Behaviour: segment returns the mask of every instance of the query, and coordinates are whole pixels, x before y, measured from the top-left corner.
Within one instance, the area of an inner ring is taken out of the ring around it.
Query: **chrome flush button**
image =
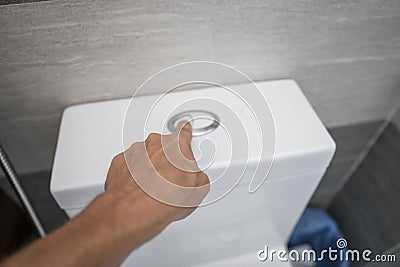
[[[219,125],[220,120],[218,116],[214,113],[208,111],[200,110],[191,110],[189,111],[185,111],[177,114],[171,117],[167,124],[168,131],[175,132],[179,122],[182,121],[189,121],[192,126],[192,135],[195,137],[204,135],[209,133],[215,130]]]

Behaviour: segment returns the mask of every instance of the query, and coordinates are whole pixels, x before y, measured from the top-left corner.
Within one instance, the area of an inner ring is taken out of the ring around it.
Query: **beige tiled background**
[[[52,1],[0,6],[0,139],[21,173],[51,168],[61,111],[65,107],[72,104],[127,97],[150,75],[169,65],[192,60],[213,60],[231,65],[241,70],[255,80],[263,80],[287,77],[295,78],[326,125],[332,127],[382,119],[386,117],[400,99],[400,1],[393,0],[282,1],[278,0],[270,1],[132,1],[128,0],[98,1]]]

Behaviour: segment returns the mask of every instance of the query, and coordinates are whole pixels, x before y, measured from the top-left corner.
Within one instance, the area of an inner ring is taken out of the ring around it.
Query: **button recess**
[[[208,111],[202,110],[189,110],[176,114],[170,118],[167,124],[168,130],[174,133],[179,122],[184,120],[190,122],[192,126],[192,135],[195,137],[204,135],[209,133],[215,130],[219,126],[220,120],[218,116],[214,113]],[[195,126],[199,124],[203,126],[200,127]],[[208,121],[208,123],[204,122]]]

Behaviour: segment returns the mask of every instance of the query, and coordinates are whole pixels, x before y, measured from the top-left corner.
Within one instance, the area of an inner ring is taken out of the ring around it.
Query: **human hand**
[[[115,156],[110,167],[105,184],[105,191],[103,198],[112,203],[112,216],[120,228],[125,229],[124,233],[133,233],[137,242],[138,230],[143,238],[143,242],[155,236],[170,223],[184,218],[194,211],[209,191],[209,180],[206,174],[198,170],[191,148],[192,133],[190,123],[179,123],[177,132],[169,135],[150,134],[144,142],[135,143],[126,151]],[[173,199],[178,203],[191,203],[185,207],[179,207],[166,204],[150,196],[142,190],[141,186],[154,189],[161,200],[166,199]],[[165,180],[179,186],[166,188],[164,186]],[[179,187],[194,188],[183,193]]]
[[[178,125],[179,133],[167,135],[152,134],[143,142],[133,144],[128,150],[114,157],[110,166],[105,185],[105,192],[96,197],[84,210],[65,225],[44,238],[35,242],[20,252],[9,258],[0,265],[5,267],[24,266],[61,266],[65,267],[80,266],[119,266],[126,257],[135,249],[162,231],[169,223],[184,218],[190,214],[208,193],[209,189],[209,181],[207,175],[198,170],[190,145],[192,137],[190,123]],[[144,192],[137,182],[146,186],[156,186],[153,192],[163,199],[175,200],[175,203],[191,203],[186,207],[171,206],[155,199]],[[162,185],[160,177],[178,186],[165,188],[157,186]],[[182,193],[179,189],[183,186],[190,189]],[[131,173],[135,176],[133,180]]]

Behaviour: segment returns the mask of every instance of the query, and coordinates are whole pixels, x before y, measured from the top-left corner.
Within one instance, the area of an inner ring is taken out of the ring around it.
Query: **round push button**
[[[186,111],[176,114],[170,118],[167,124],[168,130],[172,132],[175,132],[179,122],[182,121],[189,121],[192,126],[192,135],[195,137],[204,135],[209,133],[213,131],[218,127],[220,122],[219,117],[215,114],[211,112],[202,110],[189,110],[191,111]]]

